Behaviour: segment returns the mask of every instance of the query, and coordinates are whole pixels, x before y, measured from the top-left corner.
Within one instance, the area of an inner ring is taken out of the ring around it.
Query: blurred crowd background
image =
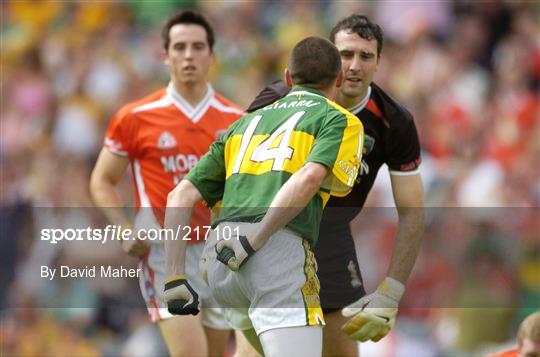
[[[36,230],[43,222],[60,228],[75,220],[97,226],[105,224],[95,210],[66,208],[92,206],[88,191],[88,180],[110,117],[124,104],[167,84],[168,72],[161,60],[160,30],[167,16],[183,8],[197,8],[211,19],[217,34],[216,51],[218,60],[210,73],[213,87],[244,108],[265,85],[281,76],[290,48],[300,39],[311,34],[326,36],[338,19],[355,12],[366,14],[381,25],[386,35],[380,69],[374,80],[407,107],[414,116],[422,147],[422,173],[425,186],[428,219],[422,252],[409,285],[396,330],[383,342],[362,347],[365,356],[457,356],[478,355],[514,340],[516,327],[526,314],[540,307],[540,100],[540,4],[536,1],[509,0],[400,2],[320,1],[128,1],[1,1],[1,119],[0,310],[0,349],[2,355],[161,355],[166,352],[154,328],[148,321],[136,280],[107,282],[96,279],[66,279],[56,283],[39,278],[36,261],[77,266],[115,262],[134,266],[136,261],[122,254],[119,247],[104,249],[62,245],[44,249]],[[388,175],[383,171],[369,198],[368,207],[353,223],[360,263],[368,290],[375,287],[386,268],[397,218],[392,207]],[[50,299],[74,306],[94,308],[31,309]],[[127,205],[133,205],[130,177],[122,185]]]

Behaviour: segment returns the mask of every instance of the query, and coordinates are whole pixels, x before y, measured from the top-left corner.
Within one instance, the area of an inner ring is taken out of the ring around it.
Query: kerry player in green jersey
[[[324,320],[319,301],[319,285],[316,275],[316,263],[310,247],[315,244],[323,208],[330,196],[343,196],[349,193],[358,173],[363,145],[363,126],[356,117],[327,98],[332,98],[343,77],[339,52],[328,40],[309,36],[294,47],[285,75],[287,82],[294,85],[289,95],[275,103],[252,113],[235,122],[221,138],[169,195],[164,227],[174,230],[188,225],[193,206],[203,199],[211,208],[220,202],[220,209],[205,247],[207,280],[215,298],[225,310],[229,322],[234,328],[243,330],[256,349],[268,356],[297,355],[320,355],[322,351],[322,327]],[[165,286],[165,296],[170,312],[177,314],[198,314],[198,295],[184,275],[185,242],[169,240],[165,242],[167,278]]]

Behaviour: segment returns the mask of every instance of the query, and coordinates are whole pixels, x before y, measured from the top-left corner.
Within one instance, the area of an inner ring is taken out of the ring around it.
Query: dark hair
[[[292,50],[289,62],[289,69],[293,83],[318,88],[327,88],[338,76],[341,69],[341,60],[339,52],[335,46],[327,39],[312,36],[304,39],[297,43]]]
[[[379,25],[369,20],[369,18],[363,15],[354,14],[340,20],[331,31],[330,36],[330,40],[335,44],[335,37],[338,32],[342,30],[347,30],[358,35],[360,37],[369,41],[373,39],[377,39],[377,56],[379,57],[383,47],[383,32]]]
[[[162,37],[164,49],[168,50],[170,42],[169,32],[172,27],[178,24],[193,24],[198,25],[204,28],[206,32],[207,36],[207,40],[210,50],[212,50],[215,42],[214,33],[213,29],[208,21],[204,16],[199,13],[190,10],[186,10],[175,14],[168,19],[165,25],[162,30]]]

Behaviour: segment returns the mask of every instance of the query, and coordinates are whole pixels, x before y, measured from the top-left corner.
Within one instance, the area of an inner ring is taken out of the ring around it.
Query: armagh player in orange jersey
[[[162,32],[165,62],[169,66],[171,81],[168,86],[121,108],[111,121],[106,135],[104,147],[101,151],[91,177],[90,190],[96,206],[100,207],[111,223],[125,227],[135,226],[133,230],[162,227],[167,195],[207,151],[210,146],[243,112],[216,93],[207,80],[209,67],[215,60],[213,31],[206,18],[189,10],[175,15],[168,20]],[[163,242],[136,239],[135,232],[133,238],[122,242],[125,253],[140,257],[140,286],[152,321],[157,323],[171,355],[222,355],[231,330],[221,315],[221,310],[217,308],[205,308],[199,316],[174,316],[169,314],[163,301],[164,267],[165,256]],[[186,268],[188,276],[195,281],[199,281],[198,291],[208,291],[207,287],[198,274],[198,263],[202,251],[206,227],[210,225],[209,213],[205,207],[199,205],[191,222],[193,229],[181,234],[192,239],[186,255]],[[130,163],[135,182],[137,214],[133,225],[124,212],[116,186]],[[202,296],[202,306],[215,306],[209,293]]]

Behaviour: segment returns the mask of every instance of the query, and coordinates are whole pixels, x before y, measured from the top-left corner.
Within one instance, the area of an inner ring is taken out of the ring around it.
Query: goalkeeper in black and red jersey
[[[410,113],[372,81],[379,66],[383,40],[382,29],[365,16],[352,15],[340,21],[333,29],[330,38],[340,52],[345,79],[336,97],[336,102],[356,115],[363,123],[365,130],[365,139],[362,168],[351,194],[343,198],[330,198],[321,223],[319,240],[314,250],[319,266],[318,275],[321,285],[320,297],[327,325],[324,329],[323,355],[355,356],[359,354],[355,341],[380,340],[389,332],[395,322],[398,304],[417,256],[423,229],[423,189],[418,167],[421,162],[419,140],[413,119]],[[399,224],[395,238],[391,262],[386,277],[374,293],[366,295],[363,285],[349,223],[361,211],[379,169],[384,163],[389,169],[393,194],[399,217]],[[286,95],[290,89],[283,81],[278,81],[265,88],[248,108],[249,112],[265,106]]]

